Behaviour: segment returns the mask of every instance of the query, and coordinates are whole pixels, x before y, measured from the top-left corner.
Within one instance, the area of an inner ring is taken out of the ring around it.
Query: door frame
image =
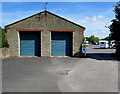
[[[41,31],[42,31],[44,30],[36,29],[16,29],[18,37],[18,56],[21,57],[20,52],[20,33],[21,31],[28,32],[28,33],[32,31],[36,31],[40,33],[40,34],[39,37],[40,35],[39,41],[40,39],[39,43],[40,41],[40,50],[39,48],[40,52],[40,55],[38,56],[41,56]],[[26,57],[27,57],[27,56],[26,55]]]
[[[51,31],[51,35],[50,33],[51,37],[51,44],[50,49],[51,47],[50,51],[51,49],[51,56],[54,57],[58,57],[56,56],[52,56],[52,32],[57,32],[55,33],[59,32],[58,33],[60,32],[69,33],[73,34],[71,36],[71,47],[72,51],[71,52],[71,57],[73,54],[73,45],[74,41],[73,43],[74,38],[73,40],[74,36],[74,30],[48,30]],[[66,57],[65,55],[64,57]]]

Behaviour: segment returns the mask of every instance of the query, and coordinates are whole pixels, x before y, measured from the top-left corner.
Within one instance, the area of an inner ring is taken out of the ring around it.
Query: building
[[[65,19],[59,16],[48,11],[44,11],[26,18],[6,26],[5,27],[7,30],[7,35],[9,46],[9,56],[79,56],[81,51],[81,49],[80,48],[83,41],[84,36],[84,32],[85,28],[79,25]]]

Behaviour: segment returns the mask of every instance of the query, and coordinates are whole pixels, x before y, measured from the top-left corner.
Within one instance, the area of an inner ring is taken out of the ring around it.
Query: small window
[[[104,42],[101,42],[101,44],[104,44]]]

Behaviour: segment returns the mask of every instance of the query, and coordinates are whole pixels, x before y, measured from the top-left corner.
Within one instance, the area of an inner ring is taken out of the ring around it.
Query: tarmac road
[[[87,58],[73,58],[67,57],[69,58],[64,57],[58,58],[40,58],[34,57],[28,58],[29,57],[20,58],[10,58],[2,61],[3,80],[2,78],[3,85],[2,88],[3,92],[118,92],[118,62],[119,60],[111,55],[110,54],[115,52],[115,50],[113,49],[99,49],[99,46],[95,45],[91,45],[87,47]]]

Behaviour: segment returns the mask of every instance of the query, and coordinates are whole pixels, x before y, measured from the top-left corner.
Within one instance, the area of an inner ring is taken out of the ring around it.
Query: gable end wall
[[[40,29],[44,31],[40,31],[41,33],[41,56],[51,56],[51,31],[48,30],[75,30],[75,32],[73,32],[73,50],[72,52],[74,56],[75,54],[79,53],[81,44],[82,44],[83,40],[83,30],[82,28],[67,21],[51,14],[49,13],[44,14],[44,13],[39,14],[41,15],[36,15],[28,19],[22,21],[18,23],[14,24],[8,27],[11,27],[11,29],[8,29],[8,40],[10,47],[10,51],[9,49],[10,56],[19,56],[20,52],[19,48],[20,46],[19,31],[16,31],[16,29]]]

